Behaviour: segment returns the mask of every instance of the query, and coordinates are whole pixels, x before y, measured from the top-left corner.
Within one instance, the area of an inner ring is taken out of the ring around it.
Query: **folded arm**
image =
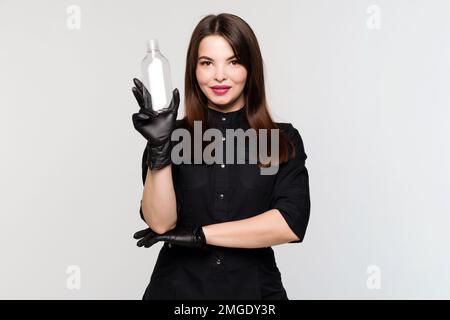
[[[258,215],[245,219],[220,223],[203,226],[203,231],[205,235],[207,244],[226,247],[249,248],[259,248],[271,246],[299,240],[296,234],[290,228],[278,209],[272,209]]]

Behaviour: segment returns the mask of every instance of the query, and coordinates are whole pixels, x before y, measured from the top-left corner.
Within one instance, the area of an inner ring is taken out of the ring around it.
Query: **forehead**
[[[205,55],[214,59],[226,59],[233,55],[233,50],[231,46],[226,39],[220,36],[216,35],[212,35],[206,37],[202,39],[199,45],[198,55],[200,56]]]

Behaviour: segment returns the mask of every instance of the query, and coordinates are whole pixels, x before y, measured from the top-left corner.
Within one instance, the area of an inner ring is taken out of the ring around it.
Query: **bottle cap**
[[[153,51],[155,50],[159,50],[159,46],[158,41],[157,39],[149,39],[151,40],[147,40],[146,45],[147,43],[147,52]]]

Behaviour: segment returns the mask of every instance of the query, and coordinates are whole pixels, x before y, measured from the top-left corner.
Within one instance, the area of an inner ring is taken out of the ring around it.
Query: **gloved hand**
[[[163,168],[171,163],[171,135],[175,127],[180,99],[177,87],[173,91],[173,96],[169,106],[156,112],[153,108],[150,94],[140,80],[134,78],[133,81],[136,86],[131,89],[140,107],[139,112],[132,115],[132,118],[135,129],[142,134],[147,141],[149,153],[148,152],[147,164],[151,170],[155,169],[157,170]],[[144,96],[144,90],[146,91]]]
[[[139,231],[134,234],[134,239],[141,239],[137,242],[137,246],[142,247],[148,248],[153,245],[157,242],[162,241],[169,243],[183,246],[193,248],[204,248],[207,246],[206,239],[201,226],[196,227],[176,227],[163,234],[156,234],[153,230],[149,228]]]

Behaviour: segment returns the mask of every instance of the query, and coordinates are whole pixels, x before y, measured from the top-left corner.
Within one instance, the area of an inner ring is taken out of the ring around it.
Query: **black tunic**
[[[278,209],[290,227],[300,240],[291,243],[303,241],[309,218],[310,206],[308,172],[305,166],[306,156],[300,134],[290,123],[277,123],[280,130],[284,130],[295,145],[296,157],[280,165],[276,175],[261,175],[257,164],[188,164],[172,165],[172,173],[177,202],[177,225],[205,225],[248,218],[272,209]],[[148,286],[142,299],[288,299],[274,255],[272,247],[252,249],[210,246],[205,250],[187,248],[168,244],[164,244],[160,251]],[[219,129],[225,138],[225,129],[249,128],[246,116],[246,105],[241,110],[225,113],[208,109],[208,123],[210,127]],[[147,148],[142,157],[142,176],[144,184],[148,168],[146,164]],[[177,120],[177,128],[183,127],[183,120]]]

